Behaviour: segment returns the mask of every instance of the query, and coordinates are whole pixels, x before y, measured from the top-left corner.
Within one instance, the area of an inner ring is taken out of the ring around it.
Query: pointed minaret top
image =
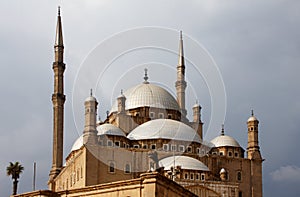
[[[180,31],[180,36],[179,51],[179,55],[178,66],[183,66],[185,65],[184,60],[183,44],[183,42],[182,31]]]
[[[60,6],[58,6],[58,16],[60,16]]]
[[[148,77],[147,73],[148,69],[146,68],[143,70],[145,71],[144,82],[146,84],[150,83],[148,81]]]
[[[224,124],[222,124],[222,126],[221,135],[224,136],[225,135],[224,132]]]
[[[60,12],[60,7],[58,7],[58,14],[57,23],[56,32],[55,47],[60,46],[62,47],[63,45],[63,39],[62,30],[62,26]]]

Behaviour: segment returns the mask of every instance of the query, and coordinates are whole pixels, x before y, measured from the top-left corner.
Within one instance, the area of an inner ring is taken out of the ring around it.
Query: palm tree
[[[13,181],[13,195],[16,195],[17,193],[17,186],[19,177],[22,172],[23,172],[24,168],[19,162],[15,162],[15,163],[10,162],[9,167],[8,165],[6,169],[7,173],[7,176],[10,176],[11,174]]]

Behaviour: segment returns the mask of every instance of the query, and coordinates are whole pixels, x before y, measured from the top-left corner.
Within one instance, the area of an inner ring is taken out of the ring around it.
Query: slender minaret
[[[248,128],[248,141],[247,152],[247,156],[250,161],[250,175],[251,177],[249,187],[250,185],[250,192],[249,196],[256,197],[262,197],[262,163],[264,160],[261,155],[260,150],[260,148],[258,142],[258,126],[259,122],[257,118],[254,116],[253,109],[252,112],[251,116],[248,120],[247,122]]]
[[[261,160],[260,149],[258,142],[258,126],[259,122],[255,116],[254,115],[253,110],[252,109],[251,116],[247,121],[248,131],[248,143],[247,150],[248,158],[251,159],[254,157],[257,158],[258,156]],[[255,156],[254,153],[257,153]]]
[[[85,124],[83,134],[83,143],[86,145],[95,145],[97,140],[96,122],[97,116],[97,107],[98,103],[96,99],[92,94],[92,90],[91,89],[90,96],[85,100],[84,104],[85,106]]]
[[[202,133],[203,124],[201,120],[201,107],[198,103],[198,101],[195,102],[197,103],[193,106],[192,110],[193,108],[193,127],[196,131],[200,137],[202,140],[203,138],[203,131]]]
[[[123,90],[121,90],[121,94],[119,95],[117,99],[118,107],[118,113],[125,113],[125,106],[126,98],[124,94],[123,95]]]
[[[182,114],[181,119],[185,120],[186,118],[187,111],[185,107],[185,91],[187,84],[185,80],[185,63],[183,50],[183,46],[182,31],[180,31],[179,53],[179,56],[177,68],[177,80],[175,84],[176,89],[177,93],[177,101],[179,105],[181,113]]]
[[[58,7],[58,14],[56,31],[56,35],[54,48],[55,56],[55,61],[53,62],[54,80],[54,93],[52,94],[53,114],[53,149],[52,166],[49,177],[49,188],[54,191],[53,181],[56,176],[60,173],[62,167],[63,161],[63,138],[64,116],[64,102],[65,104],[64,86],[63,82],[64,76],[65,65],[63,61],[63,57],[64,49],[62,31],[62,26],[60,12],[60,7]]]

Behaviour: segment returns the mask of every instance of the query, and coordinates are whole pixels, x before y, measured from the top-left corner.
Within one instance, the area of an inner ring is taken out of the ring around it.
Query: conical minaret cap
[[[60,13],[60,7],[58,7],[58,13],[57,22],[56,31],[55,46],[63,46],[63,38],[62,29],[62,25]]]
[[[185,64],[184,57],[183,44],[182,31],[180,31],[180,36],[179,49],[179,53],[178,66],[184,66]]]

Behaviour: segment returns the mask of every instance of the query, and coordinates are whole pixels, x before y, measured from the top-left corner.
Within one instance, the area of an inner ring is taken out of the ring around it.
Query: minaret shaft
[[[65,65],[63,62],[64,47],[63,45],[62,28],[60,12],[59,10],[57,21],[56,36],[54,48],[55,56],[53,64],[54,78],[54,91],[52,95],[53,113],[53,144],[52,167],[50,173],[49,182],[49,186],[51,190],[55,189],[52,183],[56,176],[60,173],[63,163],[63,139],[64,117],[64,105],[65,101],[64,88],[64,75]]]
[[[84,145],[95,145],[97,141],[96,119],[97,115],[97,107],[98,103],[96,99],[91,95],[85,102],[85,125],[83,133],[83,141]]]

